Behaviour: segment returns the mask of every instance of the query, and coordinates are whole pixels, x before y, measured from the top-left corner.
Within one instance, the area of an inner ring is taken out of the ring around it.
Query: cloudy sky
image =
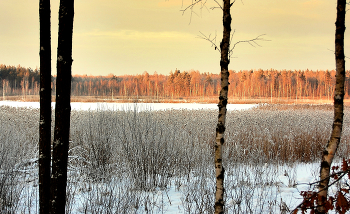
[[[73,40],[73,74],[106,75],[112,73],[116,75],[133,74],[140,74],[144,72],[168,74],[176,69],[185,70],[198,70],[202,72],[220,73],[219,52],[215,51],[209,42],[199,38],[200,32],[212,38],[216,35],[218,45],[222,36],[222,10],[210,8],[216,5],[214,0],[208,0],[205,8],[196,7],[192,16],[190,10],[184,13],[180,11],[188,6],[193,0],[75,0],[75,10]],[[242,40],[252,39],[261,34],[267,34],[263,37],[268,41],[259,42],[261,47],[253,47],[248,44],[240,44],[235,48],[229,69],[236,70],[259,69],[334,69],[334,38],[336,10],[336,0],[243,0],[236,1],[231,10],[233,19],[231,28],[235,30],[233,43]],[[0,0],[0,64],[21,66],[35,68],[39,66],[39,1],[31,0]],[[51,0],[52,20],[52,52],[53,73],[55,73],[56,63],[59,0]],[[345,41],[345,54],[350,55],[350,42]]]

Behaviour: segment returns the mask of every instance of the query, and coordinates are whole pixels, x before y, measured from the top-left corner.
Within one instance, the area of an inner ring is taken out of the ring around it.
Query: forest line
[[[112,99],[141,99],[146,98],[154,100],[174,100],[190,98],[203,98],[207,97],[218,96],[220,88],[220,75],[211,73],[202,73],[196,70],[183,71],[177,70],[171,71],[169,75],[157,74],[159,73],[149,74],[146,70],[143,74],[133,75],[125,75],[117,76],[112,74],[104,76],[73,75],[71,92],[72,96],[94,96]],[[334,91],[335,79],[335,70],[276,70],[272,69],[266,70],[259,69],[259,70],[230,71],[229,82],[229,97],[236,99],[263,99],[274,98],[297,99],[332,99]],[[16,96],[39,95],[40,73],[39,69],[24,68],[20,66],[7,66],[0,63],[0,69],[1,93],[5,99],[6,96]],[[345,92],[345,98],[349,98],[350,88],[350,71],[346,71]],[[55,94],[56,84],[56,77],[53,75],[51,84],[52,86],[52,93]]]

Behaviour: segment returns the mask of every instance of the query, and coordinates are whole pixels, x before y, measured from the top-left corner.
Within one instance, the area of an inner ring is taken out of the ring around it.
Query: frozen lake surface
[[[71,102],[71,110],[95,110],[99,109],[122,110],[132,110],[136,107],[139,111],[146,110],[153,110],[158,111],[156,110],[179,109],[185,109],[192,110],[205,109],[218,110],[217,104],[210,104],[188,103],[95,103],[75,102]],[[40,102],[32,102],[10,101],[0,101],[0,106],[22,107],[33,108],[40,108]],[[257,104],[228,104],[227,107],[228,110],[245,110],[257,106]],[[55,107],[55,103],[53,101],[52,105],[53,109]]]

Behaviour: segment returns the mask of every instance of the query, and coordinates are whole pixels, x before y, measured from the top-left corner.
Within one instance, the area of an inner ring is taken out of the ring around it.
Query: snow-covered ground
[[[180,185],[175,180],[167,189],[161,189],[157,188],[149,191],[145,191],[135,190],[129,193],[130,187],[121,180],[105,182],[88,182],[80,178],[81,174],[71,171],[72,176],[68,184],[69,200],[67,207],[70,213],[78,214],[81,213],[110,213],[108,209],[115,210],[111,213],[163,213],[169,214],[192,213],[198,213],[198,207],[203,208],[202,213],[212,213],[205,209],[206,206],[211,206],[212,201],[204,200],[203,197],[208,197],[208,192],[202,187],[197,183],[203,183],[211,187],[207,189],[214,189],[214,183],[209,181],[200,181],[193,175],[189,176],[190,182],[183,181]],[[260,182],[252,178],[251,182],[247,181],[232,189],[226,187],[226,195],[227,193],[226,205],[227,213],[247,213],[262,214],[289,213],[301,203],[302,199],[299,192],[311,190],[315,187],[308,185],[316,180],[315,176],[318,171],[318,164],[309,164],[301,163],[291,166],[264,166],[267,168],[273,168],[268,178],[261,179]],[[30,173],[30,170],[22,170],[28,174],[32,174],[30,181],[24,186],[22,194],[23,202],[20,206],[22,213],[35,213],[38,208],[38,195],[37,176],[35,170]],[[225,178],[225,182],[232,183],[236,183],[235,175],[230,175]],[[126,207],[116,212],[114,206],[119,203]],[[247,170],[252,175],[256,173],[247,168],[242,167],[242,170]],[[334,193],[336,189],[333,187],[329,190]],[[213,195],[212,191],[209,195],[209,198]],[[197,203],[202,201],[202,205]],[[267,181],[272,183],[263,183]],[[203,192],[203,196],[199,195]],[[336,213],[332,211],[328,213]]]

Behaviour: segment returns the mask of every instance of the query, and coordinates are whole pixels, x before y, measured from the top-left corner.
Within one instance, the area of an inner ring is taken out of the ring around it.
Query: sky
[[[218,47],[222,37],[222,9],[210,9],[218,5],[212,0],[208,0],[204,7],[196,6],[192,14],[190,10],[182,12],[187,6],[191,4],[192,0],[75,0],[75,8],[73,38],[73,58],[72,73],[82,75],[120,75],[149,73],[168,74],[176,69],[183,71],[196,70],[201,72],[220,73],[220,54],[209,42],[198,37],[202,34],[213,39],[216,35],[216,43]],[[269,41],[259,41],[259,46],[254,47],[246,43],[238,44],[233,51],[229,70],[272,69],[302,70],[309,69],[316,70],[335,69],[334,48],[334,42],[336,10],[336,0],[237,0],[231,8],[232,20],[232,28],[235,32],[232,38],[232,44],[244,40],[248,40],[264,34],[263,38]],[[0,0],[0,64],[39,68],[39,1],[29,0]],[[52,73],[56,74],[58,20],[59,0],[51,0]],[[350,44],[347,40],[348,31],[346,31],[345,40],[345,54],[350,55]],[[349,15],[345,21],[350,21]]]

